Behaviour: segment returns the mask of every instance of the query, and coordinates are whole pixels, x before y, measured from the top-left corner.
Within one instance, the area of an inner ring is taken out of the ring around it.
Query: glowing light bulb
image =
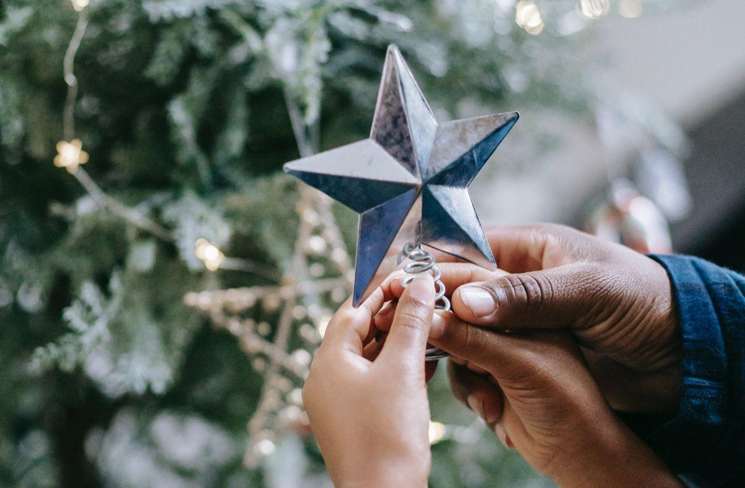
[[[442,423],[438,422],[430,421],[429,424],[429,428],[428,432],[430,445],[433,445],[441,441],[444,437],[446,433],[446,427]]]
[[[271,455],[275,452],[276,448],[275,443],[268,439],[263,439],[256,443],[255,447],[256,453],[263,457],[267,457]]]
[[[205,239],[199,238],[195,244],[195,255],[198,259],[202,260],[206,268],[211,271],[216,271],[222,265],[225,260],[225,256],[215,244],[211,243]]]
[[[324,337],[331,318],[327,316],[321,319],[318,324],[318,331],[319,335],[323,338]]]
[[[86,164],[89,160],[89,154],[82,150],[82,141],[79,139],[74,139],[70,142],[64,141],[57,142],[56,149],[58,154],[54,159],[55,166],[66,168],[68,172],[72,174],[76,172],[80,164]]]
[[[72,5],[75,10],[79,12],[86,8],[89,4],[89,0],[71,0]]]
[[[517,25],[524,29],[527,33],[534,35],[540,34],[543,30],[545,26],[539,9],[536,3],[531,0],[522,0],[515,5],[516,14],[515,18]]]
[[[643,0],[621,0],[618,4],[618,10],[620,14],[624,17],[629,18],[636,18],[641,16],[643,12],[644,6]]]
[[[301,349],[297,349],[291,354],[291,358],[298,364],[301,366],[306,367],[310,364],[312,360],[312,356],[307,350]]]
[[[582,16],[588,19],[597,19],[606,15],[610,8],[610,0],[580,0],[580,12]]]
[[[326,248],[327,242],[320,236],[311,236],[308,241],[308,247],[310,251],[316,254],[322,253]]]

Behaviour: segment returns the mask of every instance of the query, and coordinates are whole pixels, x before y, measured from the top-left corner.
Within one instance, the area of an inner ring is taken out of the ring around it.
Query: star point
[[[488,269],[496,269],[496,264],[467,188],[519,118],[518,112],[506,113],[453,121],[438,124],[426,100],[399,50],[391,45],[388,50],[371,131],[368,139],[285,164],[285,171],[295,176],[360,214],[353,302],[355,306],[365,299],[397,265],[397,258],[404,245],[410,242],[420,243]]]

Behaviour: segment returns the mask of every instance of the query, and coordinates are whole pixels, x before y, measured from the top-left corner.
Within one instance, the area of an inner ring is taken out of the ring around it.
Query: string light
[[[219,247],[203,238],[199,238],[195,244],[195,255],[198,259],[202,260],[206,268],[211,271],[215,271],[220,268],[220,267],[225,260],[225,256],[219,248]]]
[[[78,13],[78,18],[76,26],[65,52],[63,63],[63,80],[67,87],[67,93],[62,115],[64,140],[59,142],[56,147],[58,154],[54,159],[54,164],[59,167],[64,167],[75,177],[85,190],[100,206],[104,207],[136,227],[142,229],[167,242],[175,242],[172,234],[165,228],[148,218],[140,212],[123,204],[110,195],[104,192],[80,165],[88,161],[88,153],[82,151],[82,142],[75,137],[75,107],[78,91],[78,81],[74,71],[75,58],[86,32],[89,19],[87,7],[89,0],[71,0],[74,8]]]
[[[620,0],[618,4],[618,10],[621,16],[628,18],[637,18],[641,16],[643,12],[644,6],[643,0]]]
[[[309,267],[309,271],[312,277],[321,277],[325,272],[325,268],[323,264],[319,263],[314,263]]]
[[[430,445],[433,445],[439,442],[444,438],[446,433],[446,429],[445,425],[439,422],[430,421],[429,426],[428,433]]]
[[[259,336],[245,342],[248,350],[266,355],[255,359],[256,368],[268,370],[259,406],[249,425],[251,445],[247,451],[246,465],[251,466],[275,452],[276,444],[270,430],[258,430],[271,428],[272,416],[277,410],[275,378],[284,378],[283,369],[302,377],[310,360],[310,352],[301,348],[288,355],[289,333],[293,326],[292,304],[297,300],[312,301],[323,291],[330,292],[333,301],[342,302],[348,293],[350,279],[325,280],[330,286],[326,289],[322,280],[314,282],[312,287],[296,283],[291,279],[285,285],[274,287],[256,287],[254,291],[241,293],[242,307],[252,307],[261,292],[271,293],[263,303],[266,311],[277,311],[282,306],[290,309],[290,313],[280,313],[276,329],[276,341],[272,343],[262,338],[273,330],[269,323],[261,322],[255,326]],[[65,55],[65,82],[69,87],[65,113],[65,140],[57,144],[58,155],[54,158],[55,166],[65,168],[78,179],[88,192],[102,204],[134,225],[151,233],[168,242],[175,241],[170,231],[149,220],[134,209],[126,207],[102,191],[79,166],[88,162],[89,156],[82,148],[82,141],[74,138],[74,105],[77,93],[77,80],[72,70],[74,58],[87,25],[89,0],[70,0],[73,7],[79,14],[78,26]],[[310,229],[300,229],[293,262],[294,273],[301,274],[308,258],[300,255],[305,249],[315,254],[325,254],[342,275],[352,273],[349,257],[326,201],[305,194],[302,185],[299,190],[305,206],[301,227],[324,224],[335,230],[329,235],[312,235]],[[539,35],[546,25],[537,4],[532,0],[521,0],[515,6],[515,22],[530,35]],[[218,246],[203,238],[195,242],[195,254],[209,270],[215,271],[225,264],[226,258]],[[306,134],[318,131],[297,130],[302,124],[301,112],[288,97],[289,110],[302,155],[307,157],[312,150],[313,141],[304,140]],[[458,441],[459,428],[429,421],[428,435],[431,445],[448,438]],[[189,305],[214,313],[213,319],[225,314],[221,311],[215,311],[219,304],[211,303],[209,292],[187,294],[184,301]],[[581,14],[588,18],[598,18],[608,13],[610,6],[609,0],[580,0]],[[643,0],[618,0],[619,15],[631,18],[640,16],[644,7]],[[253,328],[250,321],[219,325],[237,336]],[[287,395],[287,403],[302,406],[302,391],[295,387]],[[331,317],[325,316],[318,321],[317,330],[321,338],[325,333]],[[324,266],[307,266],[311,276],[324,274]],[[297,418],[298,408],[284,410],[291,420]],[[293,292],[285,296],[279,292],[290,288]],[[472,432],[472,427],[460,428],[464,432]]]
[[[78,21],[65,53],[63,64],[63,79],[68,88],[63,113],[63,136],[65,140],[59,142],[56,147],[58,154],[54,159],[55,166],[64,168],[75,177],[85,190],[96,202],[136,227],[150,233],[163,241],[172,243],[177,240],[169,230],[134,208],[126,206],[103,190],[80,165],[89,161],[89,154],[82,150],[82,143],[80,139],[75,138],[75,107],[78,91],[78,81],[74,71],[76,53],[80,47],[88,25],[89,17],[88,6],[91,0],[71,0],[72,7],[78,12]],[[244,259],[227,259],[217,247],[205,241],[210,246],[204,246],[198,240],[197,247],[204,247],[197,250],[208,269],[215,270],[222,266],[227,269],[248,272],[274,281],[279,279],[279,273],[274,267]]]
[[[267,457],[274,453],[276,449],[275,443],[268,439],[263,439],[257,442],[255,446],[256,452],[262,456]]]
[[[515,18],[517,25],[524,29],[528,34],[537,35],[541,33],[545,26],[539,9],[536,3],[530,0],[522,0],[515,5],[516,12],[516,16]]]
[[[322,318],[319,322],[318,327],[318,331],[319,335],[323,338],[324,337],[331,318],[327,316],[327,317]]]
[[[272,329],[270,324],[266,322],[262,322],[258,324],[257,328],[257,332],[262,336],[268,336]]]
[[[321,236],[312,236],[308,241],[308,247],[311,252],[316,254],[320,254],[325,251],[327,243]]]
[[[610,0],[580,0],[580,12],[583,17],[594,20],[605,16],[608,12],[610,8]]]
[[[61,168],[66,168],[70,174],[74,174],[78,170],[79,165],[87,163],[89,159],[89,154],[82,150],[82,141],[79,139],[73,139],[71,142],[63,141],[58,142],[56,146],[57,154],[54,159],[54,165]]]
[[[298,406],[303,406],[302,389],[296,388],[290,391],[287,396],[287,400],[290,404]]]
[[[297,349],[292,353],[291,358],[298,364],[306,368],[310,363],[312,358],[311,354],[307,350],[303,349]]]
[[[301,199],[296,209],[301,218],[290,267],[280,279],[280,285],[262,285],[246,288],[193,292],[184,296],[184,303],[199,310],[208,317],[216,328],[225,329],[237,337],[242,349],[248,356],[255,370],[265,378],[257,407],[248,423],[249,444],[244,459],[244,466],[254,469],[275,452],[277,432],[281,434],[289,430],[302,436],[310,435],[305,412],[298,416],[299,409],[287,406],[302,407],[302,392],[299,386],[307,376],[312,356],[331,317],[331,311],[324,306],[324,301],[341,301],[350,293],[351,283],[346,277],[352,270],[352,264],[345,250],[345,245],[332,213],[330,200],[299,185]],[[195,246],[198,255],[219,255],[217,246],[201,238]],[[312,264],[323,264],[327,278],[313,279],[310,271]],[[313,237],[321,237],[324,245],[315,249],[308,244]],[[229,269],[231,258],[226,258],[220,269]],[[248,321],[244,316],[249,310],[258,316]],[[298,333],[303,345],[297,347],[293,331]],[[311,277],[298,282],[297,276]]]
[[[71,0],[72,5],[75,10],[79,12],[85,9],[89,4],[89,0]]]
[[[293,319],[300,320],[307,316],[307,308],[302,305],[295,305],[292,310]]]

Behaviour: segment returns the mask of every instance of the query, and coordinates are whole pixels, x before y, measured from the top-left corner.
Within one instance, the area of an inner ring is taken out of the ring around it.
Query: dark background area
[[[745,93],[742,93],[736,100],[688,131],[695,152],[686,163],[686,172],[692,195],[694,207],[689,217],[672,228],[674,246],[677,252],[695,255],[740,272],[745,271]]]

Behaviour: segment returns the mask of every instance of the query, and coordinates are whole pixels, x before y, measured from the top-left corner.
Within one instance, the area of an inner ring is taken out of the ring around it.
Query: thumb
[[[488,281],[461,286],[454,293],[452,299],[453,310],[460,319],[473,324],[509,330],[540,328],[582,327],[594,311],[603,309],[602,305],[608,301],[613,285],[599,265],[579,263],[567,265],[540,271],[500,276]]]
[[[397,362],[413,360],[418,364],[423,362],[428,337],[434,311],[435,299],[434,283],[431,275],[425,273],[415,278],[404,291],[398,303],[393,321],[384,346],[378,360]]]

